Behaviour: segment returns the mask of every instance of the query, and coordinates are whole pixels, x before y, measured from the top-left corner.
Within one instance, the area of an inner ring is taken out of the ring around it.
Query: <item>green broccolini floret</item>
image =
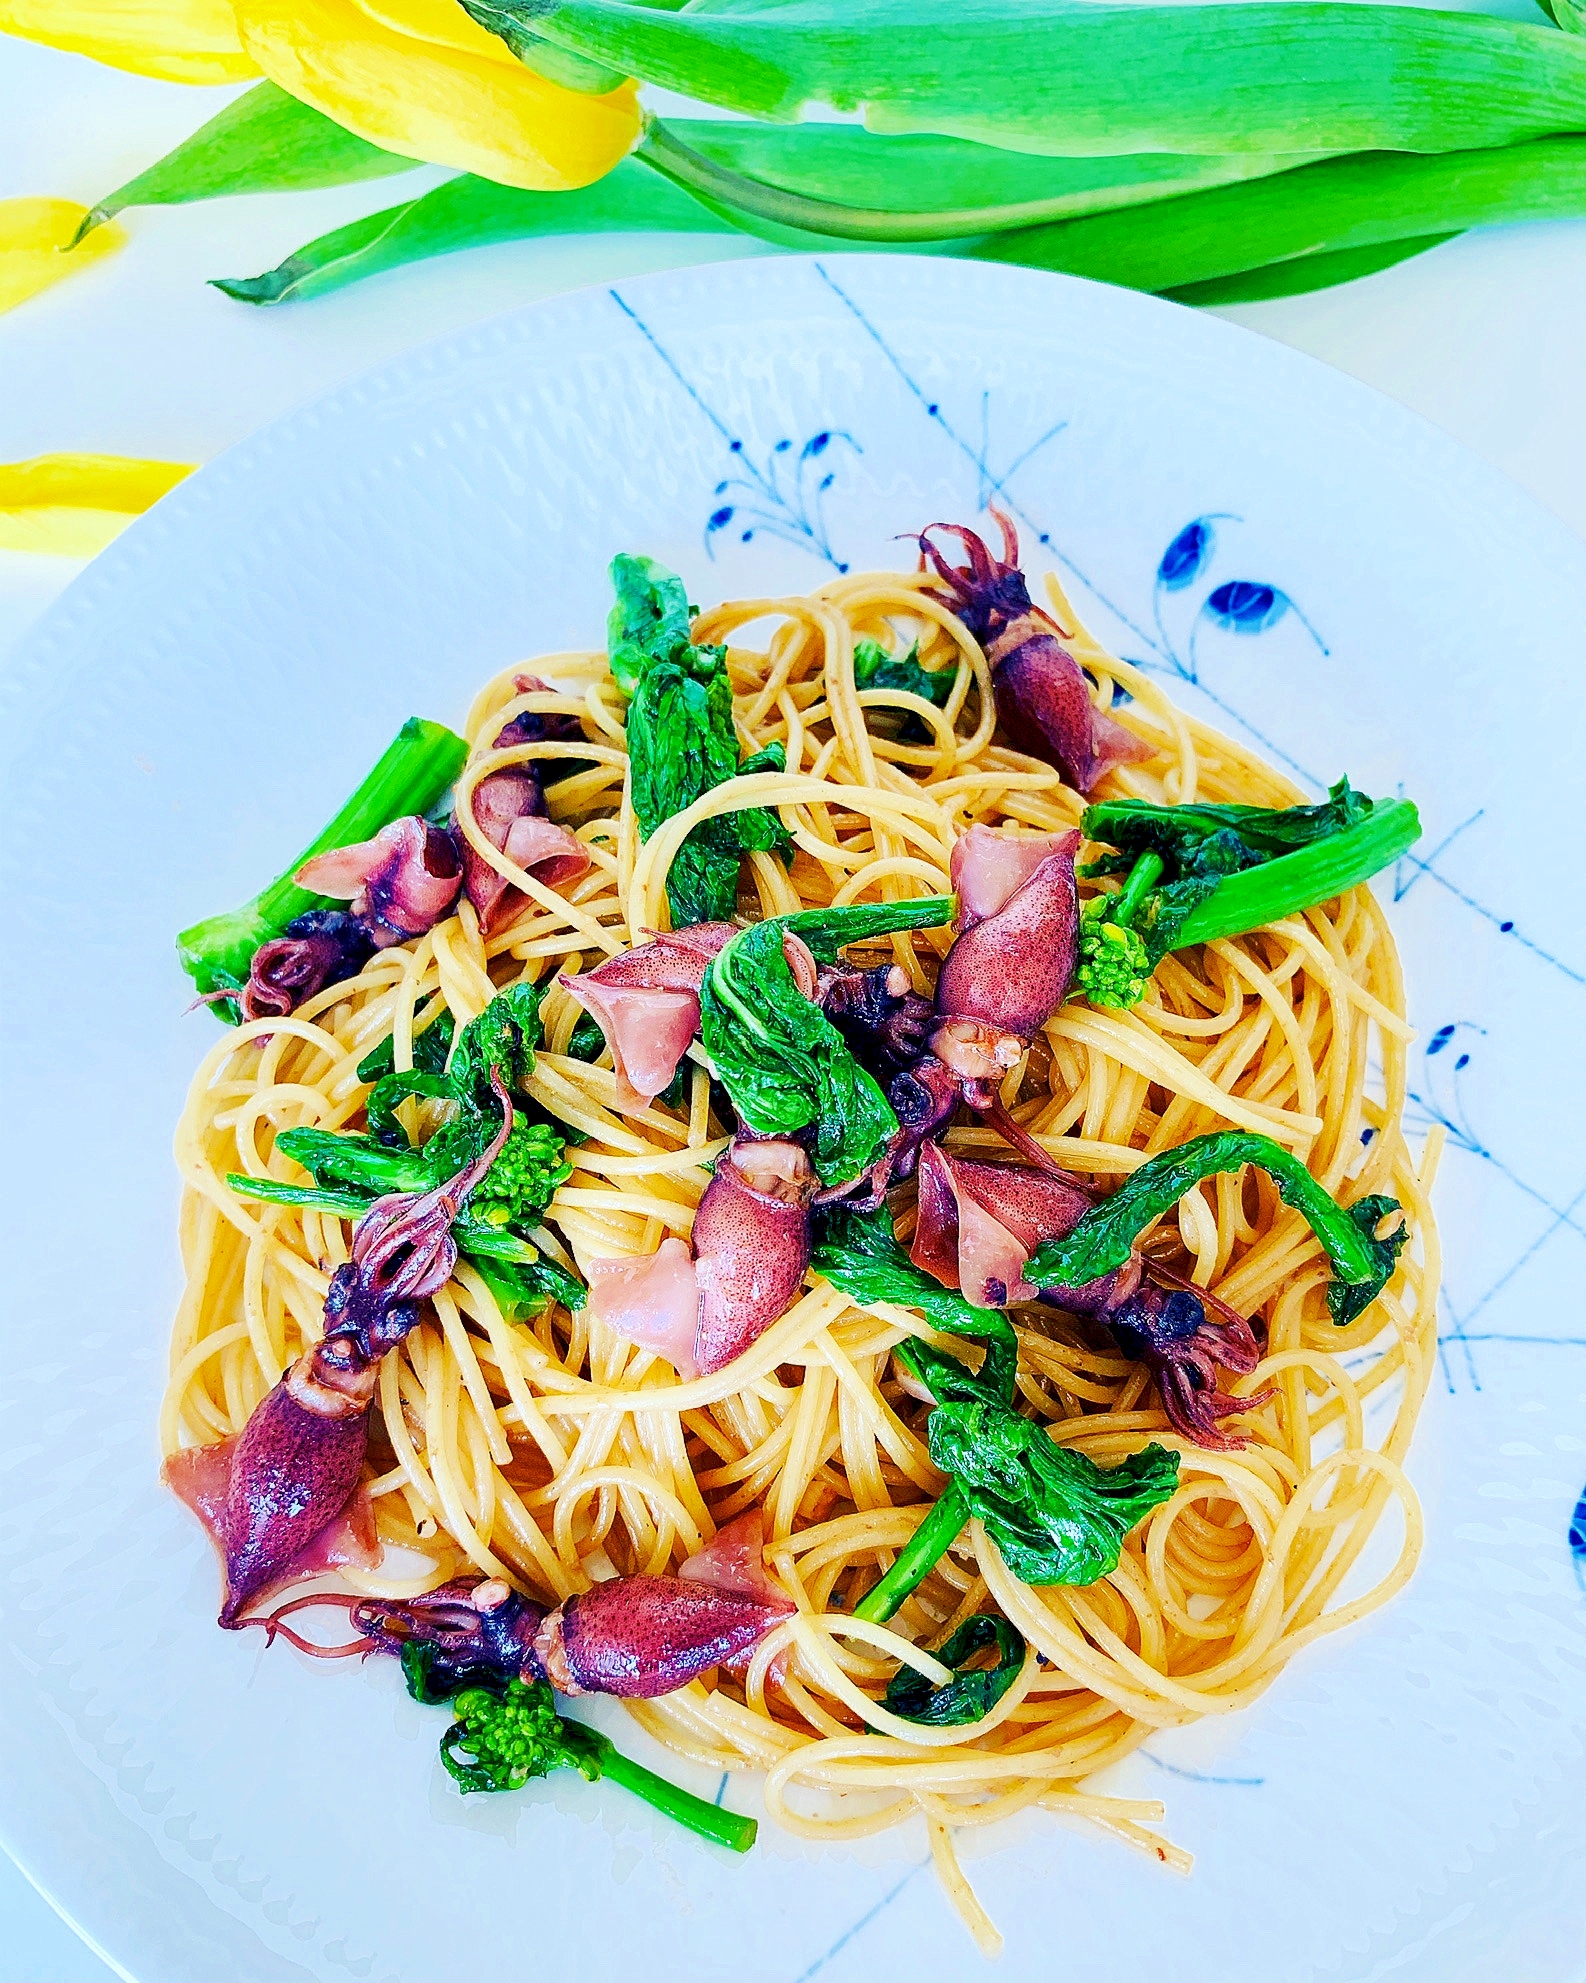
[[[1163,805],[1132,799],[1105,801],[1087,808],[1080,823],[1084,838],[1119,850],[1080,870],[1081,877],[1126,874],[1118,894],[1093,900],[1082,913],[1076,991],[1101,1006],[1126,1007],[1139,1002],[1151,971],[1174,949],[1256,929],[1356,888],[1402,855],[1421,831],[1415,807],[1405,800],[1369,800],[1344,779],[1334,784],[1325,803],[1282,808],[1203,804]]]
[[[543,1122],[530,1123],[518,1114],[505,1146],[473,1193],[474,1212],[491,1224],[530,1227],[538,1223],[560,1185],[571,1175],[573,1166],[564,1159],[564,1139]]]
[[[1156,853],[1141,853],[1122,888],[1113,894],[1096,897],[1082,907],[1079,928],[1079,948],[1074,989],[1098,1006],[1119,1009],[1131,1008],[1142,1000],[1157,959],[1134,926],[1135,917],[1163,872],[1163,862]]]
[[[756,1820],[717,1806],[658,1775],[626,1756],[600,1731],[558,1714],[550,1685],[513,1678],[505,1684],[467,1686],[450,1698],[454,1720],[441,1739],[440,1752],[444,1767],[464,1792],[512,1792],[560,1767],[573,1767],[590,1782],[608,1778],[698,1835],[739,1854],[752,1848],[757,1832]],[[434,1685],[434,1661],[410,1656],[404,1648],[403,1669],[413,1698],[435,1705],[446,1698],[446,1684]]]
[[[563,1765],[575,1767],[591,1782],[601,1775],[599,1757],[593,1743],[568,1737],[586,1733],[576,1724],[565,1723],[557,1713],[551,1688],[544,1682],[527,1683],[513,1678],[501,1698],[484,1688],[469,1688],[456,1695],[451,1704],[456,1718],[440,1744],[443,1764],[464,1791],[513,1791]]]
[[[1153,962],[1144,942],[1135,930],[1107,918],[1108,898],[1098,898],[1084,905],[1079,924],[1079,949],[1074,988],[1098,1007],[1130,1009],[1145,997]]]

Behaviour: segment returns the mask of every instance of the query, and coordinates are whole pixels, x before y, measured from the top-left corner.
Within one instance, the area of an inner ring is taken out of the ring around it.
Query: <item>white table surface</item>
[[[312,193],[238,199],[126,215],[127,248],[0,319],[0,462],[56,451],[121,453],[204,463],[260,425],[401,349],[537,297],[623,275],[768,250],[715,237],[605,235],[588,241],[508,244],[421,264],[316,301],[259,311],[204,286],[209,276],[258,273],[324,230],[417,193],[439,173]],[[1586,536],[1586,221],[1473,233],[1398,268],[1333,292],[1227,311],[1227,316],[1342,368],[1429,418],[1514,479]],[[213,114],[229,95],[126,77],[76,58],[0,38],[0,198],[45,194],[91,202],[128,179]],[[110,1974],[0,1853],[0,1973],[7,1983],[103,1983]],[[82,568],[77,562],[0,552],[0,666],[6,651]]]

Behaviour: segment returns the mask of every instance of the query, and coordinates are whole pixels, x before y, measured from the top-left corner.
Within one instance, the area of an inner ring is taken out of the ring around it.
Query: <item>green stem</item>
[[[781,919],[784,929],[800,936],[820,963],[835,963],[842,947],[907,930],[942,927],[953,919],[957,898],[948,895],[913,898],[896,902],[854,905],[798,912]]]
[[[1365,819],[1342,832],[1225,878],[1207,899],[1190,912],[1174,937],[1175,948],[1206,942],[1260,928],[1296,912],[1333,899],[1364,882],[1399,858],[1420,836],[1421,826],[1415,805],[1405,800],[1379,802]]]
[[[723,1809],[687,1791],[627,1757],[613,1747],[603,1747],[600,1758],[601,1773],[695,1833],[734,1852],[745,1853],[756,1843],[757,1820]]]
[[[1112,900],[1106,919],[1125,928],[1130,927],[1146,896],[1164,871],[1165,864],[1161,855],[1148,851],[1139,855],[1123,887]]]
[[[238,1174],[227,1174],[225,1180],[229,1188],[240,1197],[261,1202],[301,1206],[330,1213],[338,1217],[357,1219],[367,1212],[373,1201],[369,1196],[348,1190],[294,1185],[267,1178],[253,1178]]]
[[[928,1574],[959,1535],[969,1519],[969,1507],[961,1488],[953,1481],[926,1516],[887,1572],[854,1609],[853,1616],[878,1624],[890,1619]]]
[[[1070,217],[1074,209],[1071,192],[1048,199],[913,212],[897,212],[839,202],[778,187],[726,167],[685,143],[660,120],[652,120],[633,156],[712,207],[806,234],[878,243],[924,244],[1005,232]]]
[[[203,994],[245,981],[255,950],[282,932],[290,921],[312,909],[336,906],[330,898],[300,888],[293,878],[303,863],[317,854],[366,840],[400,817],[429,812],[453,784],[467,758],[467,743],[443,725],[412,717],[331,821],[267,888],[239,908],[207,919],[181,932],[176,940],[180,961]]]
[[[1026,1275],[1038,1287],[1080,1287],[1123,1265],[1141,1233],[1204,1179],[1254,1165],[1268,1173],[1284,1202],[1301,1213],[1321,1245],[1336,1276],[1327,1294],[1336,1323],[1353,1321],[1385,1285],[1404,1240],[1403,1225],[1379,1237],[1375,1228],[1391,1213],[1403,1210],[1393,1199],[1373,1195],[1348,1206],[1339,1203],[1295,1155],[1262,1133],[1229,1130],[1207,1133],[1147,1159],[1107,1198],[1096,1203],[1064,1237],[1043,1239],[1027,1261]]]

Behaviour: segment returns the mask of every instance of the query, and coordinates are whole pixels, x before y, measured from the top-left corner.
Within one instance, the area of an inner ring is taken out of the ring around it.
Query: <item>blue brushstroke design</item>
[[[1160,1770],[1179,1778],[1204,1784],[1237,1787],[1261,1787],[1266,1779],[1261,1776],[1237,1776],[1203,1772],[1171,1764],[1153,1753],[1148,1749],[1142,1748],[1139,1753]]]
[[[1215,546],[1215,535],[1208,517],[1198,517],[1183,527],[1164,551],[1158,565],[1157,581],[1167,591],[1178,591],[1193,583],[1209,561]]]
[[[863,451],[847,431],[821,429],[795,451],[795,443],[785,437],[774,444],[762,469],[749,460],[742,442],[734,439],[730,449],[741,459],[746,473],[727,477],[715,486],[716,498],[740,491],[734,501],[717,506],[708,517],[704,532],[707,554],[714,558],[714,538],[735,525],[741,542],[751,542],[757,531],[815,551],[841,574],[848,572],[850,563],[836,556],[829,539],[824,512],[825,496],[836,480],[836,469],[827,465],[836,444],[843,444],[856,455]]]
[[[1586,1594],[1586,1488],[1584,1488],[1574,1510],[1568,1534],[1569,1545],[1574,1561],[1575,1575],[1583,1593]]]
[[[916,1875],[931,1863],[928,1857],[911,1868],[877,1903],[795,1979],[795,1983],[808,1983],[864,1929],[895,1902]]]
[[[1233,580],[1221,584],[1208,594],[1202,610],[1222,629],[1244,635],[1254,635],[1264,632],[1277,623],[1289,609],[1291,603],[1286,594],[1267,583],[1245,580]]]
[[[763,470],[749,459],[743,439],[735,435],[651,329],[615,287],[607,293],[647,343],[695,407],[705,417],[746,471],[718,483],[715,494],[719,497],[732,489],[743,489],[750,503],[718,504],[706,522],[705,537],[707,551],[714,555],[712,538],[737,518],[743,525],[742,541],[750,541],[756,529],[808,550],[842,574],[849,570],[849,563],[836,555],[827,534],[823,510],[824,496],[835,480],[835,470],[829,468],[812,478],[805,472],[824,457],[834,440],[844,441],[856,454],[862,451],[850,435],[825,430],[808,439],[799,451],[791,487],[783,486],[783,458],[793,456],[794,442],[785,438],[774,445]]]
[[[1153,613],[1160,640],[1159,650],[1176,674],[1201,686],[1196,649],[1202,626],[1241,636],[1263,635],[1290,613],[1305,629],[1325,657],[1329,647],[1289,594],[1266,580],[1238,576],[1211,586],[1200,600],[1191,620],[1187,653],[1181,654],[1167,625],[1163,610],[1166,595],[1182,593],[1207,575],[1218,546],[1217,522],[1240,524],[1244,518],[1233,512],[1204,512],[1183,525],[1159,557],[1154,576]],[[1239,711],[1229,710],[1269,750],[1272,742],[1261,737]],[[1148,661],[1139,664],[1150,669],[1158,665]],[[1299,769],[1292,759],[1285,758],[1292,768]],[[1212,694],[1219,707],[1228,707]]]
[[[943,414],[939,403],[927,395],[869,316],[835,279],[822,263],[814,264],[816,274],[859,325],[924,412],[976,470],[982,494],[982,507],[994,493],[1001,507],[1051,551],[1058,563],[1079,580],[1119,623],[1154,652],[1161,654],[1156,640],[1101,589],[1053,543],[1051,535],[1011,493],[1008,484],[1014,471],[1025,463],[1042,446],[1064,430],[1067,422],[1058,422],[1000,473],[991,470],[984,442],[978,450]]]

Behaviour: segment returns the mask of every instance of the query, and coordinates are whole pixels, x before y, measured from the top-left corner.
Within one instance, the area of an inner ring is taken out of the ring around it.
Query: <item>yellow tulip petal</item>
[[[0,0],[0,30],[93,58],[97,61],[142,75],[191,84],[218,84],[247,80],[259,72],[239,40],[232,0]]]
[[[0,202],[0,314],[124,244],[126,235],[113,223],[97,228],[74,249],[70,245],[88,210],[75,202],[45,198],[23,198]]]
[[[455,0],[237,0],[236,16],[245,47],[273,82],[367,140],[390,151],[529,190],[558,191],[584,186],[604,176],[631,148],[641,130],[636,86],[630,82],[603,96],[565,90],[516,61],[498,38],[475,26]]]
[[[0,466],[0,549],[85,557],[95,555],[134,519],[193,471],[190,464],[84,454],[54,454]]]

